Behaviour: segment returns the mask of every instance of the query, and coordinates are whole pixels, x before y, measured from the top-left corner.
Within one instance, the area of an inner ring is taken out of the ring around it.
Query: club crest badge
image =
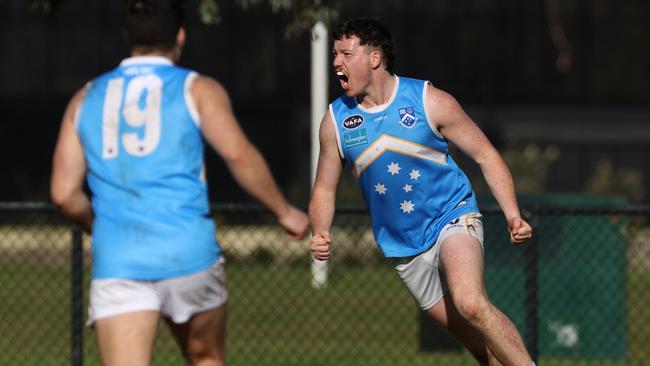
[[[410,128],[414,126],[417,121],[417,119],[415,115],[415,112],[413,107],[408,107],[404,108],[399,108],[399,113],[400,119],[399,123],[403,126],[407,128]]]

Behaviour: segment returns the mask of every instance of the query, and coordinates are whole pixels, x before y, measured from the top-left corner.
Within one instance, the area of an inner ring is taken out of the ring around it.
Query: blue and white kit
[[[93,279],[120,278],[139,280],[156,280],[187,275],[207,269],[220,257],[220,250],[215,237],[215,225],[209,214],[209,205],[203,167],[204,145],[199,127],[198,115],[189,91],[195,72],[173,65],[170,60],[160,57],[134,57],[125,60],[115,69],[91,81],[86,87],[84,97],[75,117],[77,132],[84,149],[86,163],[88,168],[87,181],[92,194],[92,206],[96,216],[92,229]]]
[[[438,133],[434,122],[428,118],[425,105],[427,81],[395,76],[396,80],[394,92],[388,103],[369,109],[364,108],[354,98],[343,95],[330,104],[329,109],[336,131],[339,153],[356,177],[370,212],[375,239],[386,257],[404,257],[416,255],[425,251],[434,244],[442,228],[452,220],[465,214],[479,212],[475,197],[468,179],[448,153],[448,144],[445,138]]]

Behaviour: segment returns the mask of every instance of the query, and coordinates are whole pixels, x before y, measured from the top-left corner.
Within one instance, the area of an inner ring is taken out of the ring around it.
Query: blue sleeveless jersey
[[[119,67],[97,78],[88,84],[75,121],[88,168],[87,181],[92,194],[92,206],[96,215],[92,230],[93,278],[123,278],[143,280],[153,280],[186,275],[208,268],[219,258],[220,252],[215,236],[215,225],[209,214],[209,205],[203,171],[204,146],[195,107],[189,92],[189,86],[196,73],[173,65],[169,60],[159,57],[134,57],[123,61]]]
[[[433,121],[428,120],[424,106],[427,81],[398,77],[393,95],[387,104],[370,109],[360,106],[355,99],[343,95],[330,104],[329,110],[336,129],[339,152],[356,177],[370,212],[375,239],[386,257],[401,257],[419,254],[432,246],[443,227],[451,220],[466,213],[479,213],[475,197],[468,179],[449,155],[447,142],[437,131]]]

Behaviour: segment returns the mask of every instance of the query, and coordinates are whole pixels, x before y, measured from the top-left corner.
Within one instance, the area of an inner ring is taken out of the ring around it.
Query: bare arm
[[[315,258],[323,261],[329,257],[329,246],[331,241],[331,237],[329,232],[334,215],[336,191],[340,177],[342,168],[342,164],[337,145],[335,132],[330,115],[326,113],[321,122],[320,131],[320,149],[318,165],[316,177],[309,208],[309,214],[313,237],[311,243],[312,252]]]
[[[511,241],[516,244],[522,243],[532,236],[532,228],[522,219],[516,198],[515,188],[511,174],[501,156],[483,133],[463,110],[457,101],[451,95],[428,84],[426,106],[429,116],[436,124],[441,134],[456,145],[479,165],[487,183],[491,191],[506,217],[511,235]]]
[[[222,156],[238,184],[249,194],[273,212],[281,224],[293,239],[303,237],[308,228],[308,220],[305,214],[287,202],[277,185],[264,158],[246,136],[239,125],[233,113],[229,97],[223,87],[213,79],[207,77],[199,76],[193,82],[191,91],[200,117],[202,133],[211,146]]]
[[[67,107],[62,120],[53,160],[51,182],[50,188],[52,201],[62,213],[65,216],[88,233],[90,233],[94,216],[89,199],[83,189],[86,172],[86,164],[81,144],[74,126],[74,117],[83,97],[83,91],[79,90],[73,97]]]

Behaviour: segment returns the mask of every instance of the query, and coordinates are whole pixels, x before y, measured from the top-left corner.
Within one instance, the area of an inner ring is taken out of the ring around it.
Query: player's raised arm
[[[319,260],[324,260],[329,258],[330,253],[329,248],[331,240],[329,231],[334,216],[336,192],[342,168],[342,161],[338,149],[333,122],[329,113],[326,113],[321,122],[320,131],[320,149],[317,172],[313,191],[309,207],[309,215],[312,231],[311,249],[315,258]]]
[[[306,215],[287,201],[279,189],[264,158],[243,132],[233,113],[230,100],[224,88],[212,78],[202,76],[198,76],[193,82],[191,91],[199,114],[202,133],[211,146],[222,156],[238,184],[249,194],[271,210],[276,216],[279,223],[289,234],[293,238],[303,238],[308,228],[308,220]]]
[[[522,219],[517,202],[514,184],[511,174],[501,156],[480,129],[464,111],[455,98],[447,93],[428,84],[427,91],[426,107],[429,116],[436,125],[442,135],[456,145],[479,165],[489,187],[506,217],[513,244],[519,244],[524,242],[532,236],[532,230],[529,224]]]
[[[75,94],[69,103],[62,119],[53,159],[52,172],[50,187],[52,201],[62,213],[65,216],[88,233],[90,233],[94,216],[89,199],[83,190],[85,177],[87,168],[82,147],[74,125],[74,118],[83,98],[83,89]]]

